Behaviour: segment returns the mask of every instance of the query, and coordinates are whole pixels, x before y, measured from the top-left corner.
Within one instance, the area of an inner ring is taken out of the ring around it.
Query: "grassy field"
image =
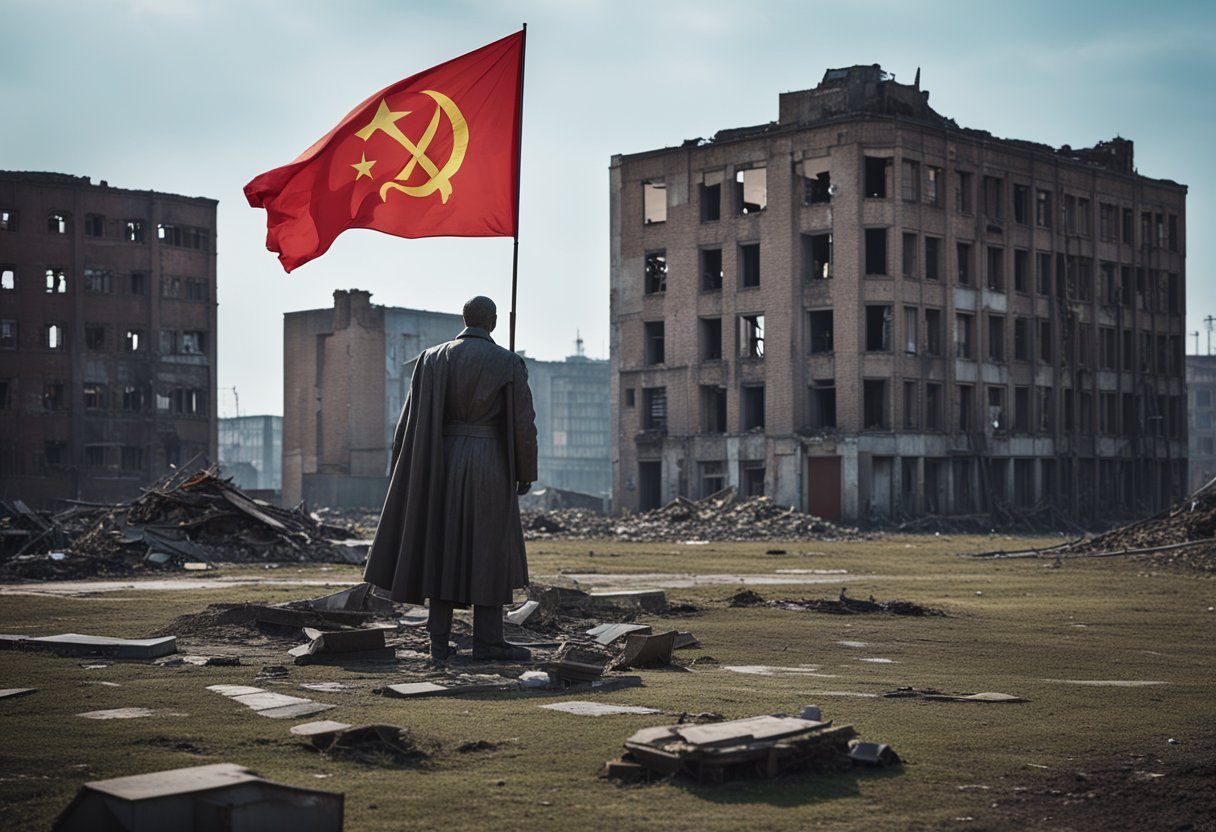
[[[1213,829],[1212,769],[1215,724],[1216,583],[1194,574],[1154,571],[1149,561],[1123,558],[1066,561],[961,559],[958,552],[1021,548],[1037,541],[1004,538],[889,536],[855,543],[627,544],[599,541],[529,544],[534,580],[579,574],[582,585],[611,586],[619,575],[646,573],[772,577],[778,570],[846,570],[845,574],[807,575],[807,585],[751,586],[768,598],[832,598],[845,586],[850,596],[908,600],[946,612],[944,617],[815,614],[763,607],[730,608],[725,600],[738,589],[728,581],[667,590],[669,601],[694,603],[701,613],[654,624],[691,630],[703,647],[678,654],[682,665],[705,655],[718,660],[682,670],[642,671],[645,687],[596,695],[598,701],[657,707],[671,713],[713,711],[732,718],[821,706],[825,717],[853,725],[864,739],[890,743],[905,761],[900,769],[821,776],[797,774],[712,787],[678,781],[623,788],[595,776],[637,728],[674,721],[670,716],[577,716],[540,709],[541,700],[519,693],[411,701],[384,699],[370,692],[401,674],[349,672],[336,667],[293,667],[285,680],[254,680],[259,666],[288,658],[251,652],[242,667],[166,668],[136,662],[97,662],[19,651],[0,652],[0,687],[37,687],[37,694],[0,702],[0,826],[7,829],[45,829],[84,781],[214,762],[240,763],[273,780],[345,793],[347,830],[466,829],[778,830],[1159,828],[1154,819]],[[0,596],[0,632],[36,635],[69,632],[141,637],[163,628],[175,617],[223,600],[271,602],[315,596],[322,590],[279,583],[167,591],[119,590],[72,597],[14,594]],[[215,683],[252,684],[340,705],[320,716],[350,723],[383,722],[406,726],[434,752],[423,765],[391,767],[321,757],[287,733],[292,721],[266,719],[204,688]],[[955,692],[995,691],[1019,695],[1028,702],[1002,705],[881,698],[878,694],[900,686]],[[201,575],[331,579],[337,584],[359,580],[356,568],[287,567],[267,571],[244,566]],[[79,712],[129,706],[155,709],[148,719],[101,721],[79,718]],[[331,695],[302,692],[299,683],[343,680],[356,689]],[[734,665],[766,665],[803,671],[761,676],[728,671]],[[481,740],[494,748],[461,753],[457,746]]]

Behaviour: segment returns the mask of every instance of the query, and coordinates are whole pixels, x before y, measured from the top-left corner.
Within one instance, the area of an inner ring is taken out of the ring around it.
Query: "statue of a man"
[[[393,600],[412,603],[429,602],[428,628],[432,659],[442,661],[452,654],[449,637],[454,607],[473,605],[474,631],[473,659],[528,660],[530,651],[505,642],[502,605],[512,603],[513,589],[527,586],[528,574],[517,496],[527,493],[538,472],[535,416],[523,358],[495,344],[490,335],[497,322],[495,303],[481,295],[468,301],[463,308],[465,328],[455,339],[424,351],[416,361],[409,390],[394,436],[389,489],[365,570],[364,580],[390,591]]]

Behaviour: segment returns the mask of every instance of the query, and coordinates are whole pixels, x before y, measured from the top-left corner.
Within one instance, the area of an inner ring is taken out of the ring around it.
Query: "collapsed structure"
[[[1109,513],[1145,513],[1166,507],[1186,491],[1186,437],[1183,358],[1185,298],[1185,186],[1136,173],[1132,142],[1119,137],[1087,149],[1053,148],[960,127],[931,108],[919,82],[902,85],[876,65],[828,70],[816,89],[781,94],[778,121],[687,141],[679,147],[613,157],[611,167],[611,326],[614,505],[619,509],[652,509],[678,496],[698,498],[730,486],[836,521],[987,512],[997,516],[1051,502],[1082,523]]]

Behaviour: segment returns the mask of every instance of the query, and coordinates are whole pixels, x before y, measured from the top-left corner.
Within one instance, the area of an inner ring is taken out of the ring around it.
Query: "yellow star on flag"
[[[372,178],[371,169],[377,160],[367,160],[365,154],[361,154],[361,161],[350,166],[357,171],[356,181],[364,177]]]

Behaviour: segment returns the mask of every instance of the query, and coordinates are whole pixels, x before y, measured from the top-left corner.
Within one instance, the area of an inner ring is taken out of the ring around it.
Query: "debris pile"
[[[525,539],[585,539],[606,538],[637,542],[675,542],[693,540],[718,542],[768,540],[855,540],[864,538],[856,529],[842,526],[776,503],[768,497],[738,498],[732,488],[696,501],[680,497],[660,508],[645,512],[613,518],[582,509],[561,509],[545,512],[523,512]]]
[[[804,611],[839,614],[885,613],[908,616],[946,616],[943,611],[904,600],[878,601],[872,596],[865,600],[846,596],[846,589],[842,588],[837,599],[766,600],[753,590],[747,589],[740,590],[726,600],[729,607],[765,606],[796,611]]]

